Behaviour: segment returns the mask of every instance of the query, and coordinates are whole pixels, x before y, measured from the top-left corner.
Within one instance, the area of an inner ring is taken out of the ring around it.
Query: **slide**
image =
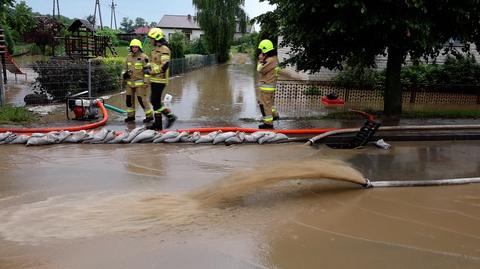
[[[4,56],[5,54],[6,66],[7,70],[12,73],[15,74],[15,81],[17,75],[24,75],[26,80],[27,78],[27,74],[22,71],[21,70],[15,62],[13,58],[8,52],[6,49],[7,48],[0,48],[5,50]]]

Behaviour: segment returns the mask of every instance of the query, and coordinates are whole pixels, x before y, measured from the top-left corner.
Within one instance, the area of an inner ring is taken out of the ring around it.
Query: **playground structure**
[[[107,49],[109,49],[112,55],[116,57],[117,53],[111,42],[110,38],[106,36],[100,36],[96,35],[94,26],[89,22],[87,20],[77,19],[67,29],[70,33],[70,35],[62,37],[54,37],[55,40],[64,42],[66,56],[73,59],[79,59],[77,58],[85,59],[97,57],[107,57]]]
[[[7,70],[15,75],[15,81],[17,81],[17,75],[24,75],[25,77],[25,81],[27,78],[27,74],[23,72],[15,62],[13,58],[8,52],[5,41],[4,30],[0,28],[0,56],[1,60],[2,68],[4,83],[7,83],[7,76],[6,72]]]

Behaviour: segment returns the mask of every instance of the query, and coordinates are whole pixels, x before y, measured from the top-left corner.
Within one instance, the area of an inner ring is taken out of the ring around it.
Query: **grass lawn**
[[[36,119],[32,112],[29,111],[23,107],[14,107],[10,106],[6,106],[0,107],[0,124],[11,124],[30,123],[36,120]]]

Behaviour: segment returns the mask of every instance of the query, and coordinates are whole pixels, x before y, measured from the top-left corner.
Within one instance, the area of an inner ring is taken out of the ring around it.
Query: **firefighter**
[[[170,128],[177,118],[169,108],[165,107],[162,101],[162,94],[168,84],[170,60],[171,55],[170,50],[167,46],[168,45],[163,32],[160,28],[151,28],[147,35],[154,47],[151,53],[151,59],[150,68],[147,72],[150,74],[151,90],[151,101],[154,111],[154,122],[150,129],[162,129],[162,114],[166,117],[167,121],[165,128]]]
[[[276,88],[276,83],[279,69],[277,56],[272,41],[265,39],[260,42],[258,47],[261,51],[257,67],[258,77],[258,83],[257,87],[259,95],[260,109],[262,113],[263,119],[262,118],[263,123],[257,127],[261,129],[274,129],[273,120],[279,119],[279,116],[274,105],[274,99]]]
[[[143,47],[141,41],[137,39],[132,39],[130,43],[130,52],[127,57],[126,66],[126,70],[123,74],[123,77],[127,84],[126,96],[127,116],[124,122],[131,122],[135,121],[135,95],[144,111],[145,115],[144,123],[147,123],[153,120],[153,110],[150,101],[150,87],[148,81],[148,74],[145,74],[144,70],[149,67],[149,60],[146,54],[143,53],[142,49]]]

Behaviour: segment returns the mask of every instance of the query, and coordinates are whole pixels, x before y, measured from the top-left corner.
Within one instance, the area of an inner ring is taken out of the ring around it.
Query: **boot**
[[[154,120],[154,117],[152,116],[148,117],[146,117],[143,121],[143,123],[148,123]]]
[[[124,119],[124,122],[128,123],[129,122],[134,122],[135,121],[135,117],[133,116],[128,116],[128,117]]]
[[[257,127],[260,129],[274,129],[273,124],[262,123],[262,124]]]
[[[167,120],[166,129],[170,128],[177,119],[177,117],[173,114],[168,114],[167,116]]]
[[[276,113],[273,117],[274,122],[275,121],[280,119],[278,112],[277,115]]]
[[[162,115],[160,114],[155,114],[154,118],[154,122],[151,125],[147,126],[147,129],[156,130],[162,130],[163,128],[162,119]]]

